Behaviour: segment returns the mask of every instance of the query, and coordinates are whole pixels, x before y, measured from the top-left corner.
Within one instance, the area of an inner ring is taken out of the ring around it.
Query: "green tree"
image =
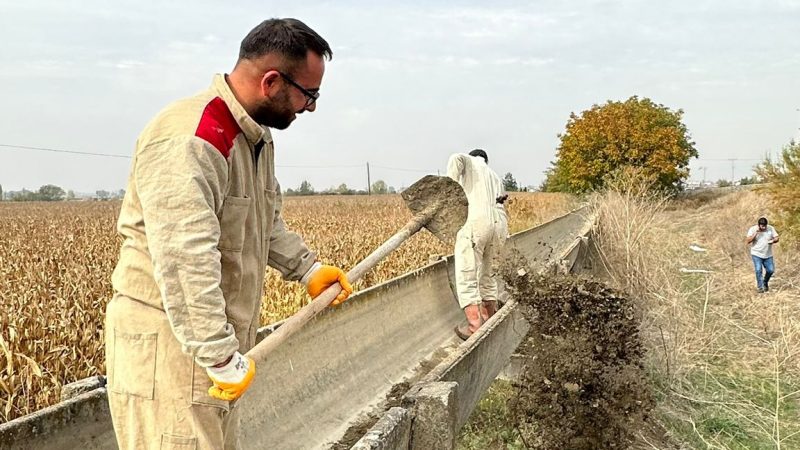
[[[732,185],[731,181],[724,179],[719,179],[716,184],[718,188],[719,187],[728,187],[732,186]]]
[[[40,186],[37,195],[37,199],[43,201],[58,201],[63,200],[66,194],[64,190],[61,187],[51,184]]]
[[[557,165],[555,161],[551,161],[551,166],[545,172],[545,179],[539,187],[539,190],[543,192],[570,192],[570,187],[568,183],[568,174],[564,165]]]
[[[32,193],[23,187],[21,191],[12,191],[8,193],[8,200],[15,201],[29,201],[33,200],[29,197]]]
[[[300,185],[296,192],[297,195],[313,195],[316,193],[312,185],[307,180],[303,180]]]
[[[96,198],[100,200],[107,200],[111,197],[111,193],[107,191],[103,190],[97,190],[95,194],[96,194]]]
[[[697,157],[698,153],[686,127],[682,122],[683,110],[674,111],[649,99],[634,96],[625,101],[609,101],[603,105],[596,105],[578,115],[572,112],[567,123],[565,132],[559,135],[560,142],[553,166],[546,172],[547,178],[543,184],[543,190],[558,190],[580,193],[603,187],[607,178],[625,167],[643,168],[645,175],[655,175],[656,188],[674,192],[681,189],[689,173],[688,164],[691,157]]]
[[[386,183],[382,180],[378,180],[373,183],[372,184],[371,189],[371,193],[374,194],[384,194],[388,193],[388,187]]]
[[[3,201],[4,199],[2,185],[0,185],[0,201]]]
[[[783,148],[780,158],[774,161],[767,159],[756,167],[755,171],[758,176],[765,184],[759,190],[768,194],[777,213],[777,225],[785,230],[779,230],[800,241],[800,143],[793,141]]]
[[[352,195],[356,192],[355,191],[347,187],[346,183],[342,183],[335,189],[335,193],[342,195]]]
[[[76,196],[73,190],[68,190],[65,199],[68,200],[75,200],[76,198]]]
[[[751,176],[753,177],[744,177],[740,179],[739,184],[742,185],[748,185],[760,183],[757,177],[755,176]]]
[[[519,190],[519,186],[517,182],[512,173],[508,172],[505,175],[502,181],[504,186],[504,189],[509,192],[515,192]]]

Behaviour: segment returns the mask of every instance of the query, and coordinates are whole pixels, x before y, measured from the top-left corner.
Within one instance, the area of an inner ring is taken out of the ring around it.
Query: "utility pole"
[[[371,195],[371,180],[370,173],[369,162],[366,163],[367,175],[367,180],[368,182],[367,187],[368,195]]]
[[[734,183],[734,166],[736,159],[734,158],[732,158],[730,159],[731,163],[731,184],[733,187]]]
[[[700,167],[701,170],[702,168],[703,174],[701,186],[702,187],[704,187],[706,183],[706,173],[707,167]]]
[[[798,129],[796,143],[800,143],[800,108],[796,108],[796,112],[798,113]]]

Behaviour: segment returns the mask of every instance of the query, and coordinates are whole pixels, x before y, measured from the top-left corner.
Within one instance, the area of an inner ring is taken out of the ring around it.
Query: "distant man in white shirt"
[[[746,243],[752,246],[750,251],[755,270],[758,292],[761,293],[769,291],[769,281],[775,271],[773,258],[772,245],[779,242],[779,235],[773,226],[769,225],[765,216],[758,219],[757,225],[751,227],[747,233]]]
[[[449,177],[458,182],[464,190],[468,201],[468,219],[457,235],[455,247],[455,270],[457,298],[467,318],[467,324],[455,328],[456,334],[465,340],[496,312],[498,291],[492,265],[496,253],[503,244],[508,234],[507,216],[503,204],[507,198],[501,179],[488,165],[488,157],[485,151],[477,148],[468,154],[454,154],[449,158],[447,172]]]

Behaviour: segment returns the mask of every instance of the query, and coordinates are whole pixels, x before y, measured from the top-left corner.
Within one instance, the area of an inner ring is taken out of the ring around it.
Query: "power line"
[[[24,146],[5,144],[0,144],[0,147],[8,148],[13,149],[18,149],[31,150],[52,152],[59,153],[64,153],[95,156],[113,157],[120,158],[131,159],[131,156],[127,155],[112,154],[102,153],[86,152],[69,150],[39,147]]]
[[[56,153],[75,154],[79,155],[96,156],[130,159],[133,156],[105,153],[77,151],[45,147],[24,146],[9,144],[0,144],[0,147],[9,149],[26,150],[43,151]],[[274,167],[281,168],[317,169],[344,168],[361,168],[363,164],[347,164],[343,165],[277,165]],[[372,166],[388,170],[393,170],[413,172],[424,172],[428,173],[431,171],[426,171],[414,169],[385,167],[384,166]]]
[[[77,151],[42,147],[23,146],[7,144],[0,144],[0,147],[12,149],[32,150],[72,154],[95,156],[113,157],[120,158],[131,159],[131,155],[125,155],[102,153]],[[335,165],[315,166],[293,165],[278,165],[275,167],[288,168],[319,169],[334,168],[348,168],[361,167],[360,163],[350,165]]]
[[[387,170],[391,170],[409,172],[431,173],[434,172],[431,170],[412,169],[410,168],[401,168],[389,167],[372,164],[371,163],[371,167],[383,169]]]
[[[341,168],[360,168],[363,166],[360,164],[352,164],[348,165],[327,165],[315,166],[293,165],[277,165],[274,167],[281,168],[291,168],[314,169],[318,169]]]

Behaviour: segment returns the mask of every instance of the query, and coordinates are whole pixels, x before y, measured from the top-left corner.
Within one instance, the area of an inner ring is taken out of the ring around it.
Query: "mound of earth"
[[[655,406],[654,398],[648,385],[643,365],[644,348],[639,336],[637,312],[633,302],[622,294],[596,281],[556,275],[542,276],[515,270],[505,270],[504,278],[532,327],[518,351],[528,357],[520,379],[515,385],[516,395],[511,398],[509,406],[515,424],[530,448],[551,449],[624,449],[633,444],[637,433],[643,429],[649,413]]]

